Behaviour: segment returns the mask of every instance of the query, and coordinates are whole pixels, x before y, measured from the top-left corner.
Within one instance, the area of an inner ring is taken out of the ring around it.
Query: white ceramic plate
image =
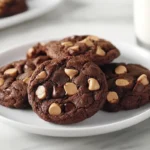
[[[30,20],[32,19],[40,16],[55,8],[62,0],[27,0],[27,5],[28,3],[29,8],[28,10],[22,13],[12,16],[4,18],[0,18],[0,29],[2,29],[13,25],[18,24],[25,21]]]
[[[138,123],[150,117],[150,104],[147,105],[138,109],[133,110],[129,111],[123,111],[116,113],[108,113],[100,111],[97,114],[90,118],[80,123],[75,124],[71,125],[57,125],[50,123],[44,121],[38,117],[35,113],[30,110],[18,110],[6,108],[2,106],[0,106],[0,120],[18,128],[24,130],[28,132],[44,135],[62,137],[75,137],[88,136],[102,134],[114,131],[121,130],[121,129],[129,127]],[[150,62],[149,60],[150,56],[150,52],[140,48],[131,46],[126,44],[119,43],[115,43],[117,47],[121,50],[122,55],[121,56],[117,61],[121,62],[138,63],[148,67],[150,67]],[[14,60],[17,60],[25,57],[25,54],[28,48],[35,43],[29,43],[31,44],[27,44],[14,48],[13,48],[5,52],[0,54],[0,65],[1,65],[5,64]]]

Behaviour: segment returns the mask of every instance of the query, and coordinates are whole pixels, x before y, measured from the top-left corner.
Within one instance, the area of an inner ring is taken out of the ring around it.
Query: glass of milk
[[[150,49],[150,0],[134,0],[134,21],[136,37],[137,38],[137,42],[139,45],[144,47]]]

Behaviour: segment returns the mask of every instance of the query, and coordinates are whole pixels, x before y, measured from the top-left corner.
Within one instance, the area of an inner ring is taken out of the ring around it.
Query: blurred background
[[[134,43],[135,42],[133,26],[133,1],[131,0],[74,0],[63,0],[52,10],[38,18],[33,20],[22,23],[18,25],[0,30],[1,49],[11,47],[15,45],[23,43],[27,41],[33,41],[37,39],[59,38],[60,37],[73,34],[94,34],[108,39],[119,40],[127,42]],[[44,0],[43,5],[44,7]]]

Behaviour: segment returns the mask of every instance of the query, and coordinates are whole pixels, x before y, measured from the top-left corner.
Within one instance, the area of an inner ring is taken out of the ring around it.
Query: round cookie
[[[150,71],[142,66],[141,65],[133,64],[115,63],[111,63],[113,64],[108,64],[103,66],[102,69],[104,72],[105,73],[108,84],[108,89],[109,91],[107,95],[107,100],[105,104],[103,109],[106,111],[110,112],[114,112],[122,110],[128,110],[137,108],[150,102]]]
[[[95,36],[88,35],[85,35],[81,36],[75,36],[69,37],[59,41],[52,41],[46,44],[46,50],[45,50],[48,56],[49,56],[52,58],[58,58],[58,59],[72,56],[76,56],[80,55],[83,57],[85,57],[99,65],[101,65],[106,64],[111,62],[120,55],[119,50],[112,44],[110,42],[103,39],[101,39]]]
[[[28,6],[27,8],[26,0],[0,0],[0,17],[6,17],[21,13],[27,10]]]
[[[0,68],[0,105],[13,108],[24,108],[29,107],[28,99],[27,94],[27,86],[30,78],[33,72],[39,64],[43,62],[49,59],[47,59],[43,57],[39,57],[33,60],[22,60],[13,62],[5,66]]]
[[[106,99],[107,87],[105,76],[101,70],[97,65],[92,62],[88,62],[86,59],[82,59],[79,57],[74,57],[67,60],[65,59],[61,60],[57,60],[47,61],[40,65],[33,74],[30,81],[28,88],[28,94],[29,102],[32,107],[34,112],[35,112],[43,119],[49,122],[52,122],[58,124],[70,124],[79,122],[84,120],[90,117],[96,113],[98,109],[102,108],[104,104]]]

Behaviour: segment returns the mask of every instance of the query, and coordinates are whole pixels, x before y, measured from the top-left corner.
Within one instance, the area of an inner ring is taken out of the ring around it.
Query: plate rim
[[[8,123],[13,126],[18,127],[18,128],[26,131],[32,133],[43,135],[58,137],[77,137],[90,136],[108,133],[121,130],[129,127],[139,123],[149,118],[150,118],[150,108],[147,110],[146,110],[139,114],[135,116],[130,117],[130,118],[112,123],[107,124],[98,126],[98,125],[91,127],[85,127],[79,128],[81,127],[75,128],[77,127],[71,128],[70,127],[64,128],[56,128],[58,129],[50,128],[44,127],[46,128],[44,128],[37,126],[20,122],[16,120],[13,120],[4,116],[0,115],[0,120],[5,123]],[[16,49],[30,45],[32,45],[40,41],[48,41],[53,39],[51,38],[43,40],[35,40],[28,42],[23,43],[18,45],[11,48],[7,48],[5,51],[1,51],[0,54],[1,55],[2,55],[9,52],[9,51],[13,51]],[[143,48],[133,45],[122,42],[118,42],[111,40],[113,44],[114,42],[117,47],[119,45],[123,47],[128,47],[132,49],[141,50],[146,54],[148,54],[150,57],[150,52]],[[81,133],[82,130],[82,135]],[[59,132],[60,134],[57,133]],[[64,133],[65,131],[65,135]]]
[[[80,137],[91,136],[105,134],[117,131],[122,130],[137,124],[149,118],[150,118],[150,110],[148,110],[136,116],[131,117],[131,118],[120,121],[113,123],[105,125],[101,126],[103,127],[96,126],[92,127],[76,128],[71,128],[67,127],[67,129],[58,129],[43,128],[32,125],[31,125],[24,123],[13,120],[10,119],[0,115],[0,120],[5,123],[12,123],[8,125],[10,125],[14,127],[18,127],[18,128],[27,132],[42,135],[44,135],[56,137]],[[58,132],[61,134],[56,134],[56,132]],[[130,124],[129,122],[130,120]],[[65,131],[65,135],[64,133]],[[82,135],[81,133],[82,131]]]

